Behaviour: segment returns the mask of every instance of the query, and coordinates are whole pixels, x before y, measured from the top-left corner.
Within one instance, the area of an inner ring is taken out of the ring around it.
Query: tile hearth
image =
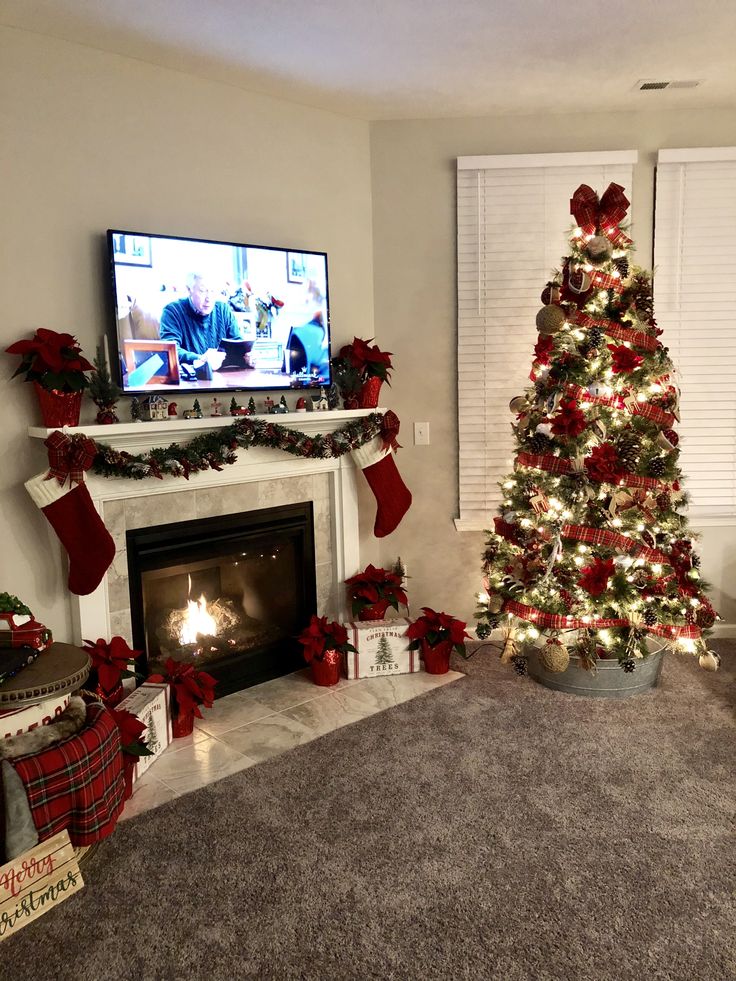
[[[424,671],[387,678],[348,680],[343,678],[336,687],[325,689],[314,685],[308,668],[217,700],[211,710],[204,710],[205,719],[196,720],[192,736],[175,740],[135,785],[133,796],[127,803],[122,819],[130,818],[337,729],[464,677],[461,672],[451,671],[444,675],[432,675]]]

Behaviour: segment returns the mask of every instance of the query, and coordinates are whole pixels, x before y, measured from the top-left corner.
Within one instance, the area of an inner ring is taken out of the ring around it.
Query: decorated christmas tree
[[[578,188],[570,202],[574,222],[568,255],[542,293],[529,388],[510,402],[516,446],[514,469],[501,484],[503,499],[483,559],[484,588],[478,614],[478,635],[485,638],[499,625],[506,631],[502,657],[523,674],[530,648],[547,671],[563,672],[574,654],[582,667],[595,670],[599,658],[616,659],[628,673],[661,646],[698,655],[701,666],[715,670],[719,658],[707,650],[705,639],[717,616],[705,592],[684,511],[687,502],[678,461],[678,393],[672,364],[654,317],[650,275],[632,264],[632,241],[621,227],[629,205],[622,187],[612,183],[600,198],[587,184]]]

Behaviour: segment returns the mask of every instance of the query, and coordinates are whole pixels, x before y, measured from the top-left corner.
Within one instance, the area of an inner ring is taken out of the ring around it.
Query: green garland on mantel
[[[227,427],[197,436],[184,445],[173,443],[167,447],[156,447],[144,453],[133,454],[110,447],[95,441],[97,451],[91,468],[94,473],[106,477],[141,479],[151,477],[160,479],[166,474],[187,479],[191,473],[211,469],[219,471],[237,461],[237,448],[263,447],[281,450],[303,458],[318,459],[332,459],[340,457],[372,440],[382,431],[383,414],[376,412],[351,421],[332,433],[312,435],[261,419],[240,419]]]

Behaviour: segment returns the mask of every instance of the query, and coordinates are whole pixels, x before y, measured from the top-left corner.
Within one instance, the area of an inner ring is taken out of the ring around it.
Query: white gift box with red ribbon
[[[144,682],[118,705],[116,709],[125,709],[135,715],[147,727],[142,737],[153,755],[139,757],[134,772],[134,780],[140,778],[150,766],[172,742],[172,721],[171,717],[169,685],[165,683]]]

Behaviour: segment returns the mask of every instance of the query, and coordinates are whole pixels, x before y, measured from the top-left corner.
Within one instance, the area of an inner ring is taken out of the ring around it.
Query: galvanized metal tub
[[[572,694],[590,697],[615,698],[622,699],[649,690],[658,684],[663,662],[664,650],[651,654],[644,659],[637,659],[635,670],[629,673],[624,671],[617,660],[598,660],[595,673],[581,668],[579,657],[571,655],[569,667],[563,672],[557,673],[548,671],[539,661],[536,649],[527,649],[528,665],[528,673],[532,678],[548,688]]]

